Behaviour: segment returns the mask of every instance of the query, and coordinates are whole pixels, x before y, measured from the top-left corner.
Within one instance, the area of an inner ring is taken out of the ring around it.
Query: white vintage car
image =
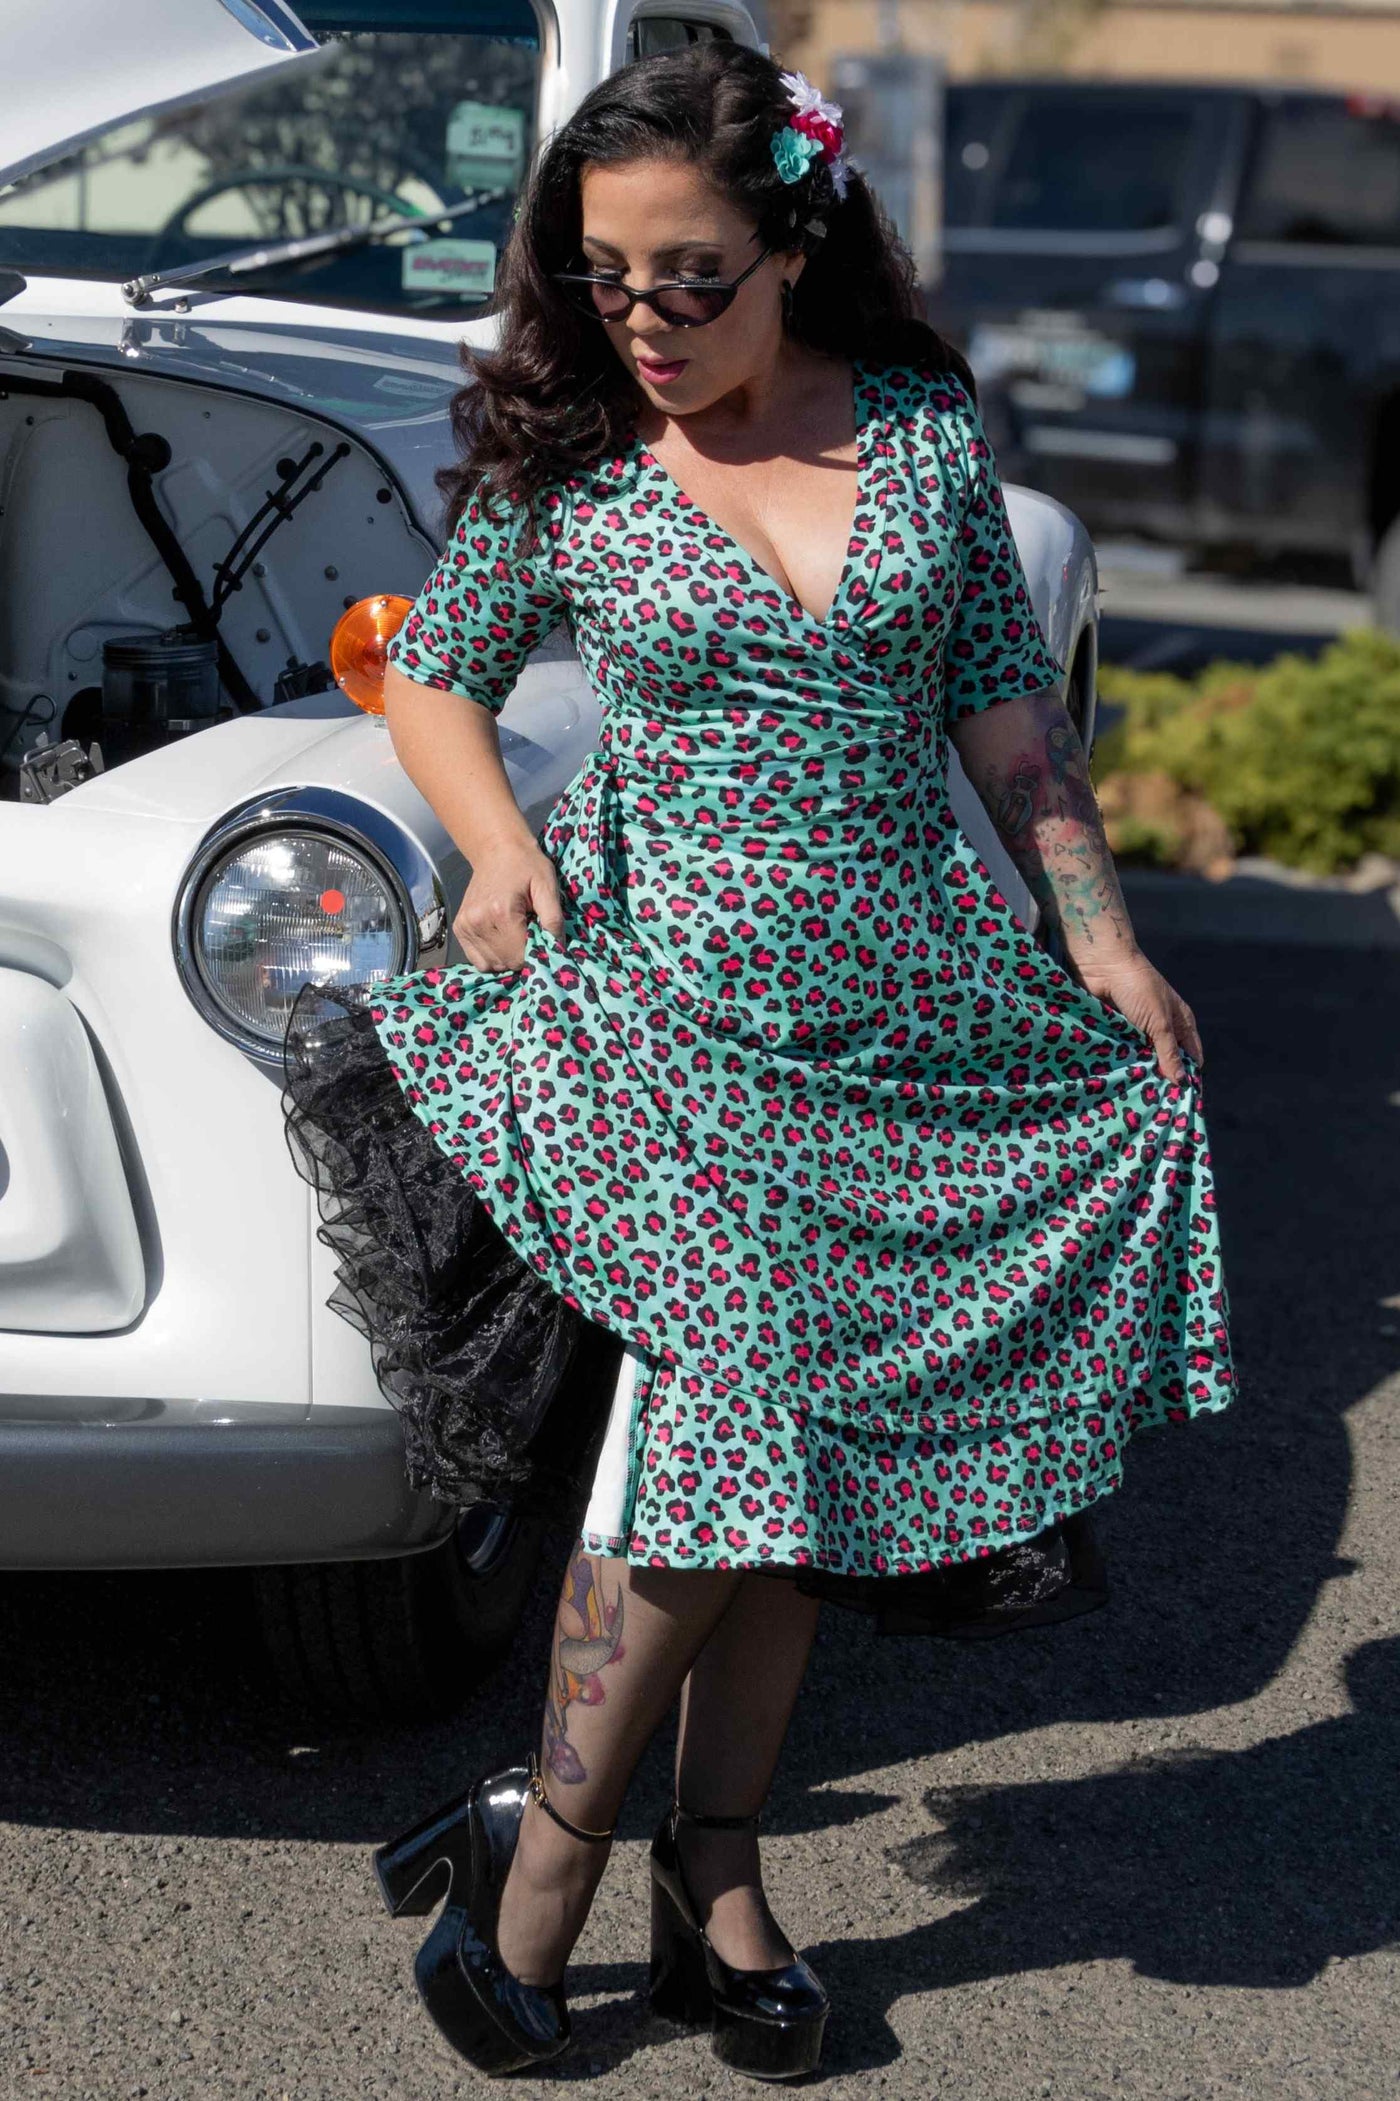
[[[415,596],[441,543],[434,470],[448,458],[459,339],[487,339],[494,261],[534,147],[601,76],[645,52],[712,34],[757,42],[755,20],[726,0],[330,0],[293,13],[275,0],[53,0],[39,37],[25,9],[0,15],[6,106],[0,164],[0,1567],[57,1569],[242,1565],[283,1680],[319,1706],[402,1715],[453,1706],[506,1643],[538,1548],[535,1530],[486,1505],[463,1513],[407,1486],[398,1418],[378,1388],[365,1338],[326,1304],[336,1280],[309,1189],[289,1159],[279,1099],[284,1017],[306,978],[359,980],[447,958],[467,866],[396,760],[384,725],[331,682],[327,643],[345,608],[377,593]],[[1077,520],[1054,501],[1011,487],[1008,506],[1039,617],[1061,662],[1086,744],[1093,736],[1097,587],[1093,549]],[[540,822],[594,740],[597,714],[577,662],[561,639],[539,649],[503,713],[503,740],[520,804]],[[1036,910],[951,754],[953,807],[1008,900],[1032,930]]]

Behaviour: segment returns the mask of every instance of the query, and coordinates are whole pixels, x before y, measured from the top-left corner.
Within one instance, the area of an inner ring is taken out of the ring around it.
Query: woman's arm
[[[1072,977],[1150,1035],[1163,1076],[1173,1081],[1184,1077],[1177,1044],[1182,1042],[1200,1066],[1204,1061],[1196,1022],[1188,1006],[1145,957],[1136,940],[1105,834],[1084,748],[1057,687],[1049,687],[966,714],[949,722],[949,734],[969,779],[1042,912],[1059,928]]]
[[[516,969],[524,959],[527,921],[536,917],[562,947],[566,936],[555,867],[536,841],[514,797],[501,755],[495,715],[487,705],[413,681],[391,664],[386,668],[384,692],[386,719],[396,757],[469,862],[472,873],[453,929],[469,964],[481,970]]]

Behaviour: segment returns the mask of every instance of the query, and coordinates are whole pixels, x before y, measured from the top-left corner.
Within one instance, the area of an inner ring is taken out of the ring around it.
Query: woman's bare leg
[[[819,1612],[819,1602],[800,1593],[793,1583],[759,1574],[745,1574],[723,1615],[696,1658],[683,1686],[675,1791],[683,1808],[702,1814],[747,1815],[763,1808],[805,1670]],[[681,1822],[678,1839],[686,1881],[717,1954],[737,1968],[773,1968],[792,1959],[793,1949],[770,1912],[762,1889],[757,1833],[710,1830]]]
[[[677,1695],[692,1665],[744,1579],[738,1573],[646,1568],[586,1553],[579,1541],[570,1559],[556,1616],[540,1755],[541,1772],[549,1798],[566,1818],[589,1830],[606,1830],[614,1823],[638,1758]],[[498,1944],[503,1962],[522,1981],[540,1984],[558,1980],[585,1920],[611,1847],[574,1838],[529,1800],[499,1909]]]

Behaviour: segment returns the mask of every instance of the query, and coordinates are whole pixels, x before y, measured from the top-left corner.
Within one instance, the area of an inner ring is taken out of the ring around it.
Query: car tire
[[[1400,634],[1400,516],[1387,527],[1376,548],[1372,564],[1369,583],[1372,617],[1376,626],[1392,634]]]
[[[440,1718],[458,1709],[501,1660],[511,1642],[537,1568],[543,1527],[539,1520],[521,1520],[485,1504],[463,1511],[450,1537],[428,1552],[380,1560],[282,1565],[252,1571],[255,1612],[264,1657],[287,1700],[301,1712],[319,1717],[407,1721]]]

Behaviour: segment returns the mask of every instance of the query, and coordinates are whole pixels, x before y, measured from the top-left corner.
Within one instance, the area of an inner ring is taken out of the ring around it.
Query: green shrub
[[[1159,771],[1212,806],[1228,828],[1236,852],[1260,853],[1313,873],[1331,873],[1352,865],[1369,849],[1400,858],[1400,638],[1372,628],[1344,634],[1314,661],[1288,652],[1261,667],[1219,659],[1192,679],[1103,666],[1098,680],[1101,697],[1125,711],[1096,741],[1091,768],[1097,785],[1116,773]],[[1161,847],[1144,839],[1138,848],[1159,859]],[[1133,853],[1126,839],[1114,851]]]

